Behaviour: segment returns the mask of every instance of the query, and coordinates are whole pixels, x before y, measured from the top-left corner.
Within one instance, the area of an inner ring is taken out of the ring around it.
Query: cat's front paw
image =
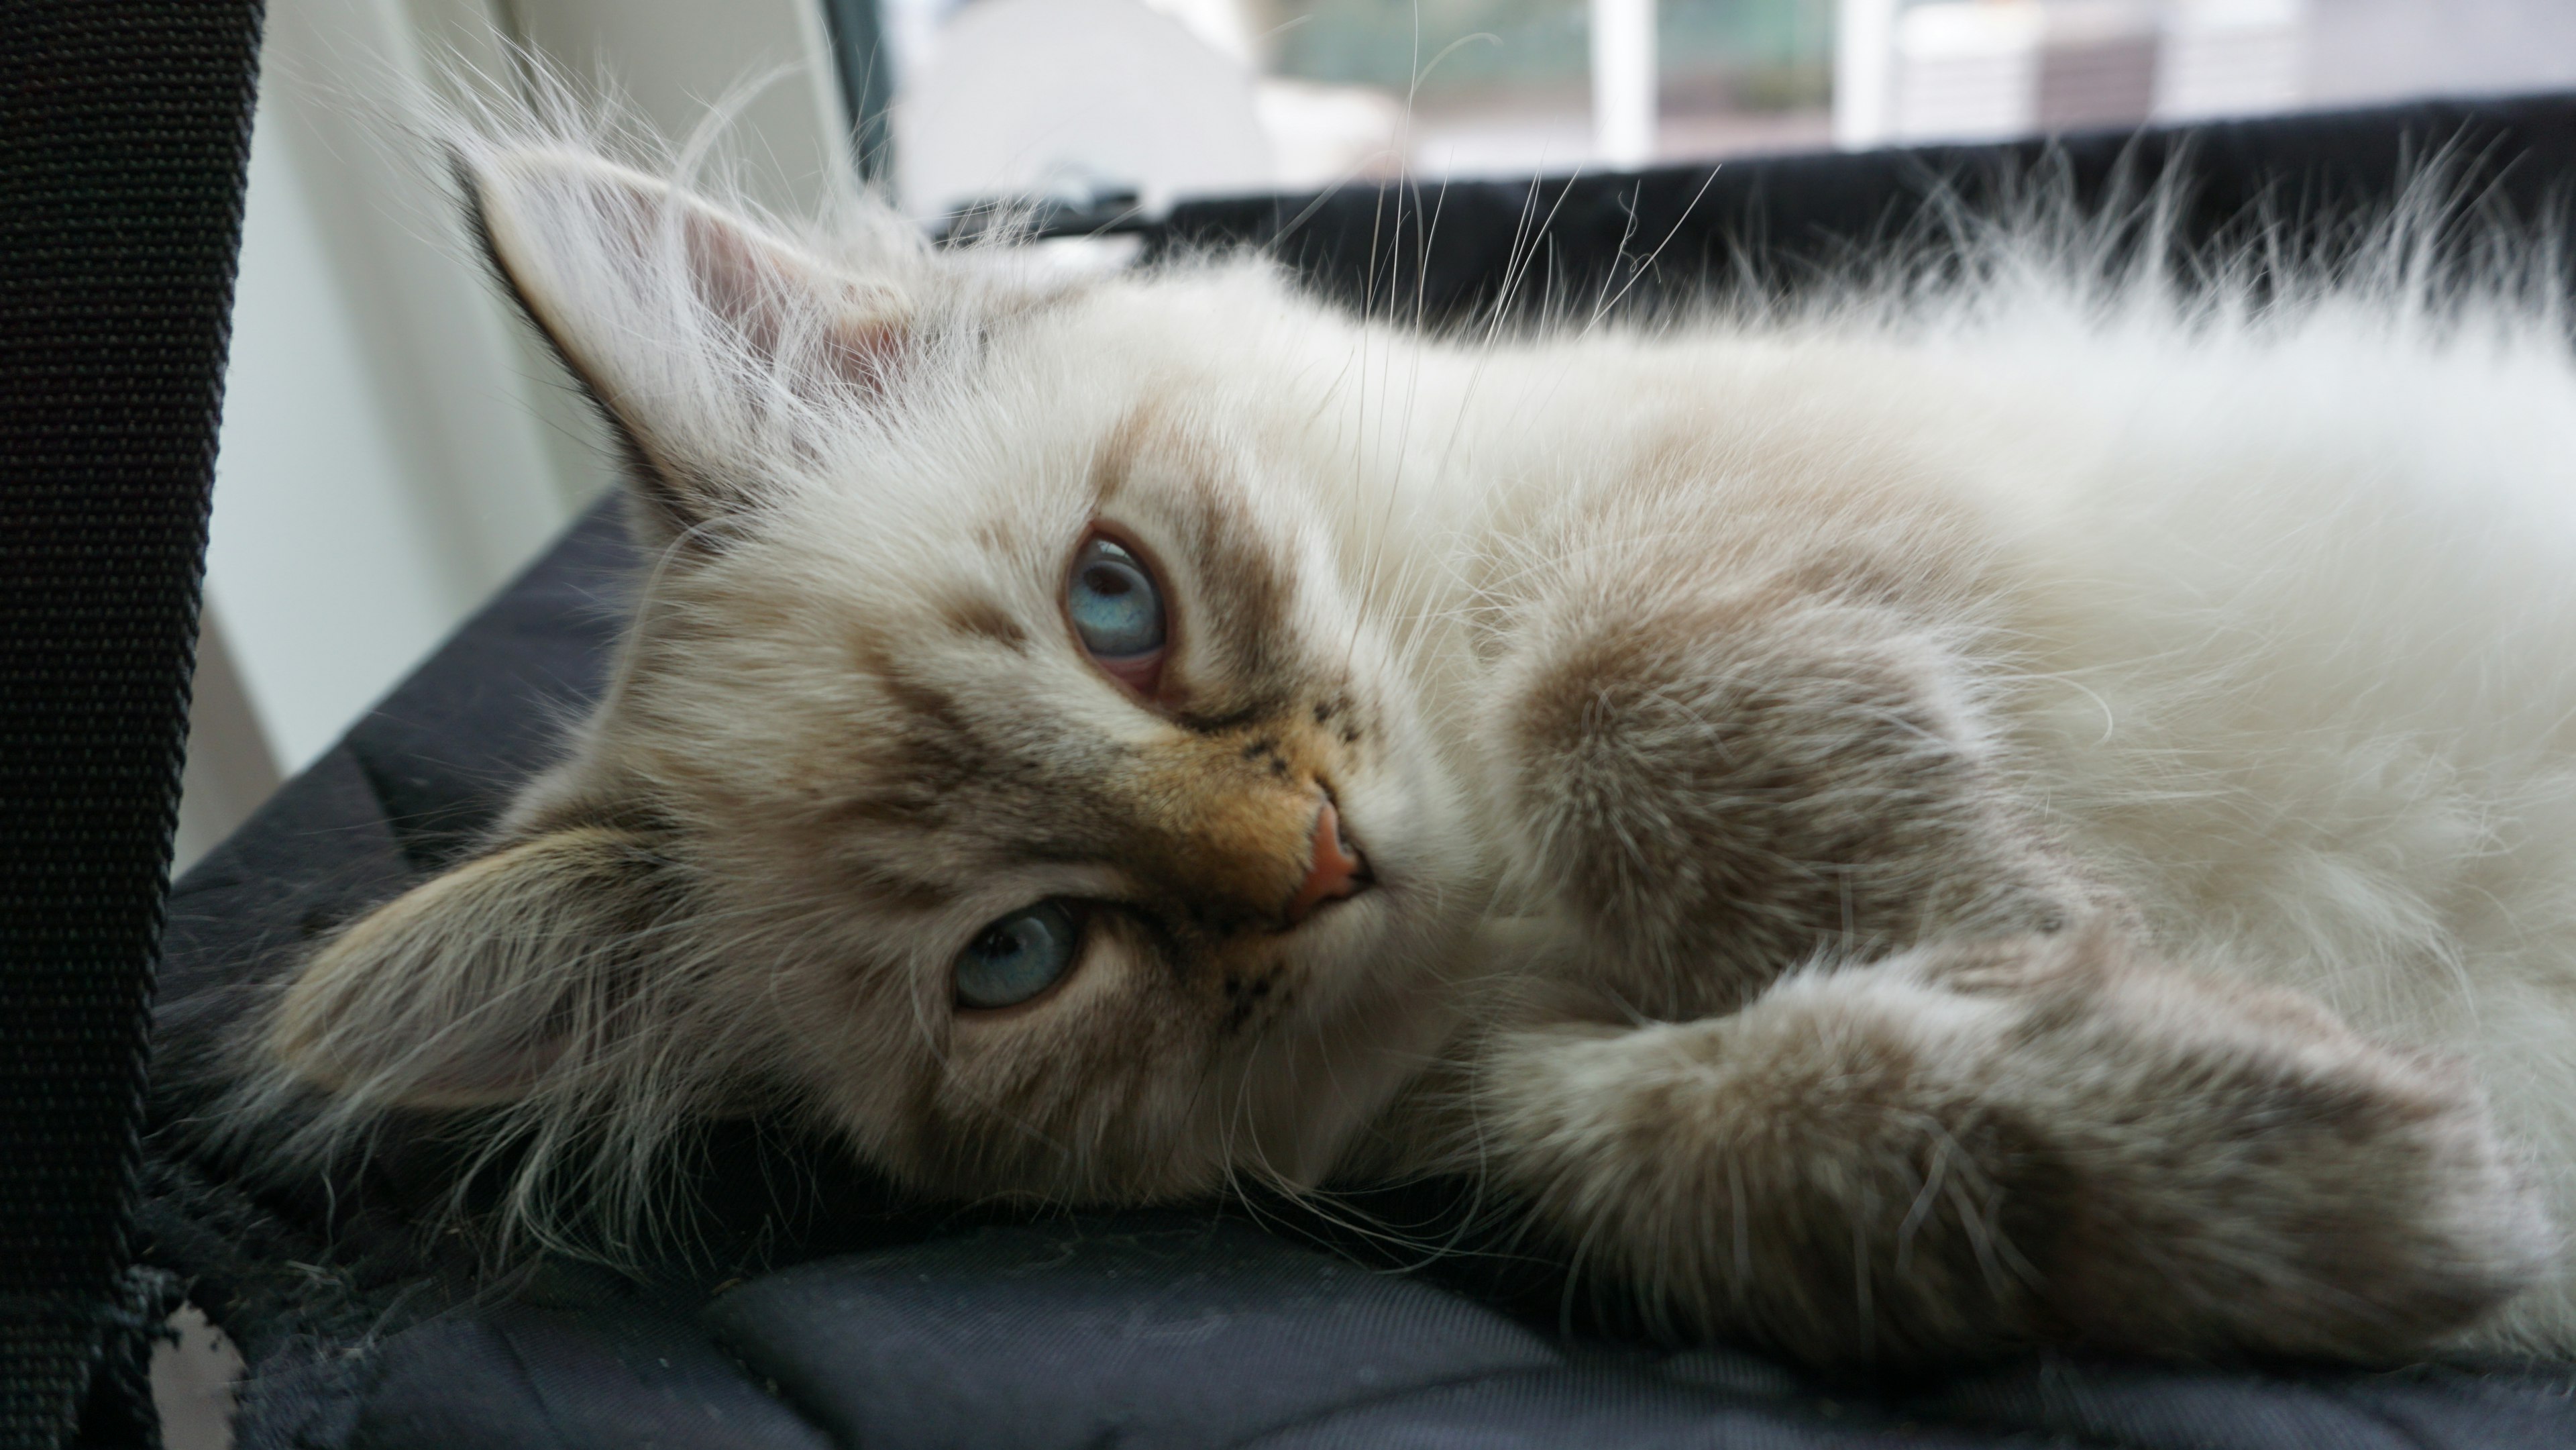
[[[1810,1364],[1927,1366],[2065,1345],[2163,1357],[2291,1356],[2380,1362],[2423,1352],[2501,1303],[2542,1268],[2556,1243],[2472,1079],[2452,1065],[2390,1051],[2359,1037],[2314,1000],[2180,973],[2103,929],[1913,951],[1872,966],[1792,975],[1737,1014],[1630,1029],[1570,1026],[1503,1041],[1482,1100],[1511,1182],[1593,1271],[1621,1284],[1647,1317],[1682,1337],[1748,1337]]]
[[[2116,943],[2092,943],[2106,959],[2041,990],[1986,1073],[1992,1125],[2020,1151],[1997,1166],[2020,1202],[2010,1214],[2045,1333],[2107,1349],[2193,1357],[2247,1353],[2384,1362],[2419,1353],[2493,1309],[2539,1273],[2556,1241],[2470,1074],[2451,1063],[2391,1051],[2364,1040],[2309,998],[2214,982],[2130,959]]]

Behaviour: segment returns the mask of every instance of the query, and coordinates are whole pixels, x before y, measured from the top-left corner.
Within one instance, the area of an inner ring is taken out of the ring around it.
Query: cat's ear
[[[638,834],[596,826],[556,831],[459,866],[377,909],[329,941],[290,983],[270,1022],[266,1045],[296,1076],[381,1106],[453,1108],[488,1105],[527,1097],[571,1052],[604,1043],[632,1007],[641,943],[655,939],[674,906],[669,867]]]
[[[602,405],[630,446],[645,520],[672,538],[720,539],[729,517],[758,502],[762,484],[836,415],[876,406],[903,364],[915,308],[896,276],[856,277],[746,218],[634,170],[572,150],[528,148],[459,157],[457,165],[469,207],[496,269],[531,318]]]

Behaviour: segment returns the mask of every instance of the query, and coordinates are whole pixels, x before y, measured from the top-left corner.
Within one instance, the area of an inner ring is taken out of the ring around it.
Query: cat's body
[[[485,854],[359,922],[302,970],[265,1041],[292,1072],[342,1090],[334,1132],[389,1104],[512,1104],[533,1193],[575,1152],[594,1190],[633,1193],[681,1122],[750,1105],[818,1114],[872,1162],[929,1194],[1124,1201],[1436,1171],[1479,1173],[1577,1263],[1683,1334],[1751,1334],[1811,1360],[1937,1359],[2060,1340],[2163,1353],[2405,1354],[2444,1341],[2576,1350],[2576,1268],[2548,1224],[2576,1222],[2576,669],[2576,368],[2543,318],[2439,326],[2394,289],[2314,296],[2264,318],[2085,289],[2007,267],[1950,301],[1821,312],[1804,321],[1448,342],[1331,313],[1251,261],[1045,286],[938,259],[882,229],[798,247],[572,150],[465,139],[462,160],[500,268],[634,444],[639,527],[663,550],[611,692],[562,767],[528,789]]]

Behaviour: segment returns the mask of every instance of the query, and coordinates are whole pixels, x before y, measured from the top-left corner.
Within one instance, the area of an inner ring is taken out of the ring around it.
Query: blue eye
[[[955,969],[956,996],[962,1007],[991,1009],[1012,1006],[1035,997],[1061,978],[1072,964],[1081,940],[1080,924],[1073,910],[1057,902],[1042,902],[989,923],[958,957]]]
[[[1067,586],[1067,612],[1087,651],[1105,663],[1138,661],[1162,649],[1166,639],[1165,612],[1159,590],[1142,562],[1115,542],[1094,536],[1077,554]]]

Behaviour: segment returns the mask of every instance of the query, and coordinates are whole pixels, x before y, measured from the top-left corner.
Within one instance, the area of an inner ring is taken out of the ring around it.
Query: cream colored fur
[[[694,1119],[751,1106],[811,1115],[923,1193],[1122,1202],[1450,1169],[1479,1173],[1680,1334],[1752,1334],[1812,1360],[1955,1357],[2062,1339],[2151,1352],[2403,1356],[2443,1342],[2576,1352],[2576,1141],[2576,383],[2558,313],[2507,277],[2455,294],[2406,269],[2402,227],[2357,274],[2251,302],[2087,276],[2081,231],[2036,225],[1968,245],[1967,281],[1865,284],[1793,314],[1445,339],[1328,310],[1249,257],[1064,283],[997,252],[939,255],[873,213],[802,231],[678,194],[559,125],[487,120],[450,138],[503,274],[634,442],[639,528],[657,556],[608,697],[481,855],[329,942],[283,993],[252,1099],[335,1089],[306,1143],[336,1142],[394,1104],[502,1104],[494,1141],[534,1143],[511,1210],[542,1230],[566,1197],[646,1214],[661,1153]],[[1093,669],[1062,624],[1065,558],[1103,520],[1152,551],[1177,624],[1181,703],[1148,709]],[[997,1015],[955,1008],[951,963],[985,922],[1049,896],[1103,902],[1083,960],[1057,992]],[[1286,815],[1328,789],[1375,883],[1287,931],[1255,919],[1306,859]]]

